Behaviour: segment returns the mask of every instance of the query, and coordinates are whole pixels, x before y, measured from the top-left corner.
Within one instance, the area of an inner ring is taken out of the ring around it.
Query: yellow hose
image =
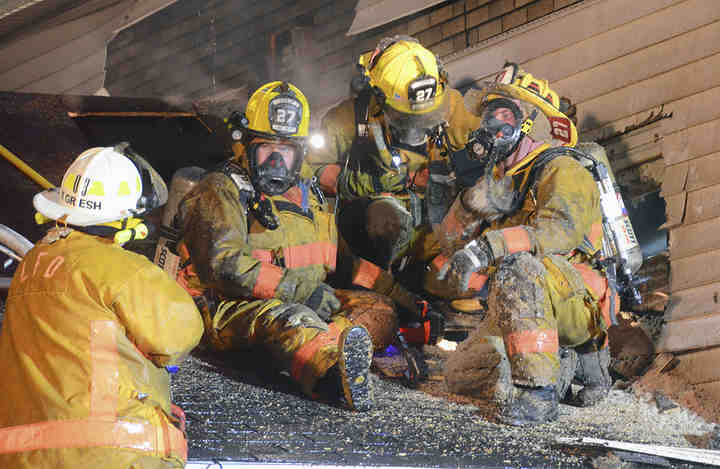
[[[0,154],[21,171],[35,182],[45,189],[50,189],[55,186],[42,176],[21,160],[15,155],[2,145],[0,143]]]

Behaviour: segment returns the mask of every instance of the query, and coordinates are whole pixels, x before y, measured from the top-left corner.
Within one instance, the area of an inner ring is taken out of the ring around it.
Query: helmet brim
[[[409,113],[398,110],[387,104],[383,110],[386,119],[389,125],[398,129],[404,130],[413,129],[432,129],[436,127],[446,120],[449,112],[449,99],[442,99],[441,103],[434,109],[428,112],[422,113]]]
[[[33,205],[36,210],[44,216],[53,220],[57,220],[65,216],[65,223],[78,226],[89,226],[119,220],[133,216],[134,214],[128,210],[124,210],[114,215],[107,215],[103,217],[94,216],[86,211],[75,207],[68,207],[62,204],[60,199],[61,195],[59,188],[54,188],[36,194],[33,199]]]

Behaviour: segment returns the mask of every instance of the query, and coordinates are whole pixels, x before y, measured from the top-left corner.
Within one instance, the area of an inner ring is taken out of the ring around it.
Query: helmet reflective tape
[[[270,100],[268,117],[270,124],[270,128],[279,134],[290,135],[298,133],[303,114],[303,108],[301,103],[295,98],[285,95],[281,95]]]
[[[41,192],[34,197],[33,202],[37,211],[47,218],[57,220],[65,216],[66,223],[79,226],[88,226],[126,218],[137,212],[137,204],[142,195],[142,186],[138,169],[132,161],[112,147],[96,147],[85,151],[75,159],[66,172],[59,188]]]

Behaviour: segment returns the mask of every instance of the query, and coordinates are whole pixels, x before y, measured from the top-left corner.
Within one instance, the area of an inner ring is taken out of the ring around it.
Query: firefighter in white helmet
[[[10,287],[0,342],[0,360],[3,372],[3,398],[0,402],[0,467],[27,468],[69,468],[86,467],[123,468],[182,468],[187,458],[183,411],[170,402],[169,367],[174,367],[197,345],[202,333],[202,321],[193,300],[180,286],[146,258],[122,248],[125,242],[146,237],[147,229],[139,216],[166,202],[167,191],[161,178],[144,159],[132,151],[126,143],[111,147],[94,147],[80,154],[67,170],[60,187],[37,194],[33,201],[39,222],[56,221],[19,265]]]
[[[476,157],[490,160],[486,175],[475,185],[460,194],[442,223],[437,228],[440,238],[453,240],[455,250],[437,257],[429,274],[462,289],[468,289],[474,276],[490,283],[488,316],[496,330],[497,342],[469,341],[479,347],[472,356],[480,356],[482,347],[490,354],[499,351],[503,358],[464,363],[461,355],[470,356],[472,346],[460,347],[458,356],[450,368],[455,376],[467,375],[489,364],[486,376],[508,381],[498,388],[499,417],[504,422],[515,425],[537,424],[557,419],[558,412],[558,385],[561,372],[560,347],[572,348],[578,353],[585,386],[572,400],[580,406],[592,406],[606,396],[611,383],[608,368],[607,330],[618,305],[597,262],[602,246],[603,230],[599,191],[593,176],[574,155],[577,136],[575,126],[560,109],[560,100],[547,82],[521,70],[514,64],[508,64],[495,82],[465,98],[476,98],[477,113],[482,116],[482,124],[469,143]],[[502,363],[509,363],[509,372],[496,374],[495,366],[502,367]]]
[[[287,372],[306,395],[336,402],[342,398],[350,409],[366,411],[374,404],[369,369],[373,346],[385,348],[392,337],[397,322],[391,301],[373,293],[335,290],[326,281],[336,268],[337,238],[334,217],[321,193],[310,179],[302,174],[310,116],[309,104],[302,92],[291,83],[276,81],[262,86],[252,94],[244,111],[233,113],[229,119],[233,140],[233,157],[204,176],[179,204],[176,222],[182,238],[178,248],[183,264],[178,278],[198,302],[205,321],[207,345],[216,351],[261,350],[270,356],[267,364],[281,372]]]

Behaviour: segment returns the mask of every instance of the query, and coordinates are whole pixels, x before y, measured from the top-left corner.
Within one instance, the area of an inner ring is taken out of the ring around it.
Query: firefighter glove
[[[317,313],[323,320],[328,321],[332,315],[340,309],[341,303],[335,295],[334,293],[334,289],[325,283],[320,283],[313,291],[307,299],[304,304]]]
[[[470,278],[473,273],[485,270],[494,263],[493,255],[489,244],[483,239],[478,240],[476,239],[467,244],[464,248],[455,252],[449,260],[443,265],[438,274],[438,279],[443,280],[448,277],[452,282],[457,284],[462,291],[468,290]]]

